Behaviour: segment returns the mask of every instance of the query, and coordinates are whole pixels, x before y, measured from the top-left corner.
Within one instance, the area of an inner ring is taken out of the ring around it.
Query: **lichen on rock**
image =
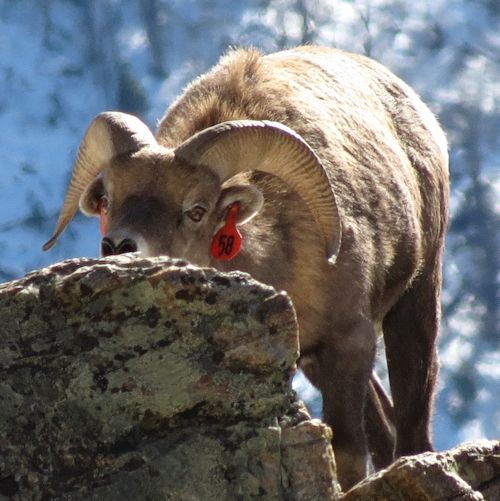
[[[195,267],[178,260],[121,256],[102,260],[90,259],[70,260],[30,274],[20,280],[0,286],[0,402],[0,495],[17,499],[220,499],[308,499],[291,491],[289,486],[305,479],[294,473],[290,441],[297,423],[284,427],[282,416],[301,416],[289,384],[298,354],[297,326],[294,310],[287,295],[259,283],[243,273],[224,274],[212,269]],[[325,427],[315,427],[316,439],[308,439],[316,451],[320,442],[328,462],[333,457]],[[331,477],[322,479],[322,488],[337,493],[333,468],[330,463],[323,468]],[[307,445],[302,437],[301,448]]]

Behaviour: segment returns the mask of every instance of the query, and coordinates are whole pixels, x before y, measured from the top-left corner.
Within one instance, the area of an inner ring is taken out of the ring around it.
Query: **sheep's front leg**
[[[365,320],[361,320],[354,325],[334,331],[329,338],[325,337],[325,342],[318,354],[320,387],[323,398],[323,409],[324,419],[333,429],[333,446],[337,464],[338,477],[343,489],[347,490],[366,476],[367,468],[367,443],[364,428],[364,411],[370,377],[373,368],[376,336],[372,324]]]

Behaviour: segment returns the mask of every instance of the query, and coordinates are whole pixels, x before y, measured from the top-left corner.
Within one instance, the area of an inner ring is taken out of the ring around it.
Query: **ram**
[[[379,64],[367,58],[328,48],[304,47],[268,55],[244,49],[230,51],[211,71],[193,81],[162,118],[155,137],[138,118],[118,112],[103,112],[92,121],[82,141],[56,229],[44,249],[51,247],[79,208],[86,214],[100,216],[102,231],[101,252],[104,256],[134,251],[150,256],[165,254],[223,270],[244,270],[259,280],[289,292],[296,309],[300,332],[301,354],[299,363],[309,379],[322,392],[324,419],[334,430],[333,442],[341,485],[347,489],[366,475],[369,449],[375,466],[383,466],[397,456],[431,450],[430,422],[437,369],[436,340],[440,318],[441,259],[447,217],[448,165],[446,138],[432,114],[409,87]],[[393,405],[373,374],[377,337],[383,333]]]

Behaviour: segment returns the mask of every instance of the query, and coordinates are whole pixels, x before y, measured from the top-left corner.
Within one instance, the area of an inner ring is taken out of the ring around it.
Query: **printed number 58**
[[[231,254],[234,242],[234,236],[230,235],[224,235],[224,234],[220,236],[218,244],[219,244],[219,255],[226,254],[226,255],[230,255]]]

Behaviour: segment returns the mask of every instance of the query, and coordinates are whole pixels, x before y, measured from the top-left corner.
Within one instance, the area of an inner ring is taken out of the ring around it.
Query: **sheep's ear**
[[[262,208],[264,201],[264,197],[258,189],[250,185],[237,185],[226,188],[222,192],[218,202],[218,211],[225,215],[227,208],[236,202],[238,202],[240,207],[237,215],[236,224],[243,224],[252,219]]]
[[[102,198],[105,194],[105,190],[102,175],[98,175],[83,192],[80,198],[79,205],[80,209],[85,215],[90,216],[99,216],[100,212],[100,203]]]

